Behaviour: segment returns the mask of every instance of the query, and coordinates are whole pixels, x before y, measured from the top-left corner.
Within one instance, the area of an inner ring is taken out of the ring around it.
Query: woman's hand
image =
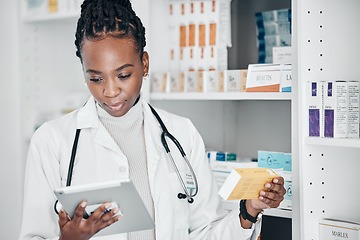
[[[257,210],[260,210],[268,208],[276,208],[280,205],[281,201],[283,201],[286,191],[284,187],[284,179],[281,177],[277,177],[279,178],[274,178],[272,182],[269,182],[265,184],[265,189],[269,190],[268,191],[264,190],[260,191],[259,195],[258,199],[247,200],[252,204],[249,206]]]
[[[258,199],[250,199],[246,200],[246,207],[247,211],[251,216],[256,217],[262,209],[271,208],[277,208],[280,204],[283,199],[286,192],[284,185],[284,180],[281,176],[277,178],[274,178],[272,182],[267,182],[264,187],[269,191],[264,190],[260,191]],[[240,221],[243,228],[251,228],[252,222],[245,220],[240,214]]]
[[[110,203],[106,202],[93,212],[89,218],[85,219],[83,217],[84,211],[87,204],[85,200],[79,204],[75,212],[73,219],[70,220],[66,212],[62,209],[59,213],[59,225],[61,234],[59,240],[87,240],[91,238],[95,234],[104,228],[109,226],[118,220],[122,216],[114,216],[119,210],[117,207],[108,212],[104,214],[105,211],[110,207]]]

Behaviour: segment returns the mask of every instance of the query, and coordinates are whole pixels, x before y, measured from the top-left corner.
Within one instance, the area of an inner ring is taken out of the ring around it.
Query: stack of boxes
[[[169,34],[170,38],[169,58],[169,67],[161,73],[151,73],[152,83],[152,92],[211,92],[240,91],[241,87],[241,76],[243,80],[243,91],[245,91],[246,70],[235,72],[227,72],[227,48],[231,46],[231,21],[230,14],[231,0],[216,0],[212,1],[168,1]],[[234,79],[235,74],[239,75]]]
[[[57,13],[62,14],[66,14],[76,12],[80,12],[80,7],[82,3],[82,0],[37,0],[39,1],[31,0],[27,0],[26,3],[26,13],[28,17],[34,17],[51,14]]]
[[[258,47],[259,55],[258,63],[273,63],[273,47],[291,46],[291,9],[281,9],[278,10],[259,12],[255,14],[256,19],[257,35],[257,43]]]
[[[360,130],[359,132],[360,114],[359,110],[360,108],[360,85],[359,81],[349,81],[339,80],[337,81],[315,81],[307,83],[307,98],[309,122],[309,136],[314,137],[339,138],[359,138]]]
[[[231,46],[230,25],[230,0],[215,1],[173,1],[169,3],[169,35],[172,39],[170,43],[170,71],[186,72],[187,71],[204,71],[223,70],[227,69],[227,47]]]

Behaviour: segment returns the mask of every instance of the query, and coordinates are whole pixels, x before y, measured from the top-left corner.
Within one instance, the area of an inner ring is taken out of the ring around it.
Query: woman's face
[[[148,64],[149,62],[148,55],[145,51],[141,60],[140,54],[137,50],[136,42],[130,38],[115,38],[110,36],[100,40],[92,40],[84,39],[82,46],[81,52],[83,68],[86,83],[91,93],[97,101],[111,116],[120,117],[126,114],[134,104],[139,95],[142,84],[142,78],[148,71]]]

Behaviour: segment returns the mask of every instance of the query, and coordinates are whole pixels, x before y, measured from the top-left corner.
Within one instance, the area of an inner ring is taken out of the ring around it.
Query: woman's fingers
[[[88,219],[89,220],[95,223],[100,220],[103,215],[107,212],[107,209],[109,209],[111,205],[110,202],[106,202],[103,204],[94,211]]]
[[[63,208],[62,208],[59,213],[59,221],[58,221],[60,229],[67,223],[70,221],[70,220],[67,214]]]
[[[87,202],[86,201],[82,201],[78,206],[76,210],[75,211],[74,216],[72,220],[74,223],[75,224],[80,224],[81,220],[82,221],[85,209],[87,205]]]
[[[260,194],[259,199],[270,207],[278,207],[280,203],[284,198],[284,193],[285,195],[286,191],[284,187],[284,180],[282,177],[278,177],[273,179],[272,183],[267,183],[264,185],[266,190],[264,190],[260,191]]]
[[[82,201],[78,206],[74,214],[73,220],[72,218],[71,220],[63,209],[59,214],[59,224],[61,232],[61,236],[65,239],[88,239],[101,230],[112,224],[117,221],[122,216],[114,216],[119,211],[118,207],[110,210],[111,203],[107,202],[103,204],[91,214],[91,215],[88,219],[84,219],[83,216],[87,203],[86,201]]]
[[[96,224],[99,230],[101,230],[106,227],[109,226],[114,223],[118,221],[121,217],[121,215],[114,216],[119,212],[119,209],[117,208],[115,208],[113,209],[102,216]]]
[[[96,232],[97,232],[106,227],[112,224],[117,221],[122,216],[114,216],[119,210],[120,209],[116,208],[110,210],[111,204],[108,202],[106,202],[93,212],[89,218],[88,217],[87,221],[91,221],[94,228]]]

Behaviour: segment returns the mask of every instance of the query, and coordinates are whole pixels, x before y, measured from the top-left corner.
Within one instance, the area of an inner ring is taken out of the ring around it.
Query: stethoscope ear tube
[[[69,166],[67,180],[66,186],[70,186],[71,185],[72,175],[74,164],[76,153],[78,142],[79,137],[81,129],[77,129],[76,132],[74,141],[71,156]]]
[[[71,185],[72,176],[75,159],[77,148],[79,137],[81,130],[82,129],[77,129],[76,132],[74,141],[72,150],[71,155],[68,171],[67,181],[66,185],[67,187]],[[57,209],[58,200],[56,200],[54,204],[54,210],[57,215],[59,214],[59,213]]]

